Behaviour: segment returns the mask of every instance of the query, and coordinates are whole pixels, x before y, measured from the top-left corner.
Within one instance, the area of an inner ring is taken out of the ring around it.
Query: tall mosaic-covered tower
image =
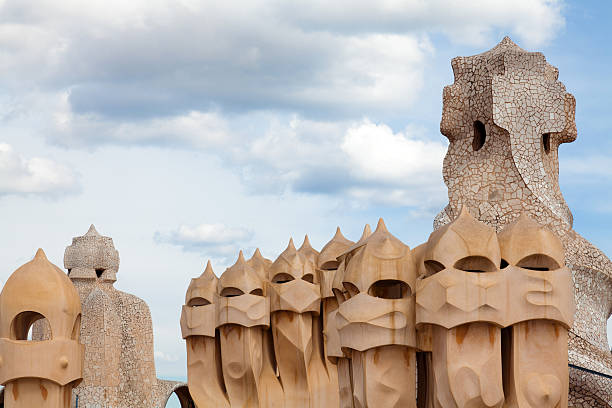
[[[65,249],[64,265],[68,272],[68,276],[78,291],[83,313],[80,338],[85,347],[84,371],[82,383],[74,391],[81,407],[129,408],[136,407],[164,407],[168,397],[179,384],[156,379],[152,322],[148,306],[142,299],[114,288],[119,266],[119,254],[114,246],[112,238],[100,235],[92,225],[84,236],[73,238],[72,244]]]
[[[523,50],[506,37],[494,48],[481,54],[453,59],[454,84],[444,88],[442,117],[440,128],[450,143],[443,167],[444,180],[448,188],[449,204],[434,220],[434,228],[438,229],[457,217],[462,208],[466,208],[474,217],[499,231],[525,213],[555,232],[565,247],[566,263],[571,270],[575,286],[576,310],[574,324],[569,334],[569,360],[572,365],[607,375],[612,375],[612,358],[606,335],[606,323],[612,311],[612,263],[602,252],[573,230],[573,218],[559,187],[558,147],[563,143],[573,142],[577,136],[575,121],[575,99],[558,79],[558,70],[547,62],[543,54]],[[607,378],[574,367],[569,370],[572,398],[604,404],[612,398]]]

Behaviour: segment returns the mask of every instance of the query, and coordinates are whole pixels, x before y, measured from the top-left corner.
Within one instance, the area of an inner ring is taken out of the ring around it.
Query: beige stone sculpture
[[[313,327],[321,327],[316,321],[320,314],[320,294],[319,277],[308,253],[300,252],[296,250],[291,239],[288,247],[274,262],[270,267],[268,273],[269,278],[268,287],[270,295],[271,313],[271,327],[277,364],[284,392],[286,407],[313,406],[330,406],[326,399],[335,397],[327,391],[326,383],[327,370],[323,361],[322,332],[317,333],[317,338],[313,338]]]
[[[338,394],[338,374],[336,366],[331,363],[326,357],[325,352],[325,342],[324,338],[325,318],[324,307],[327,302],[321,298],[318,315],[313,314],[312,321],[312,351],[310,360],[308,366],[308,378],[310,398],[310,403],[312,407],[318,407],[337,406],[339,397]],[[315,269],[315,281],[319,286],[319,291],[321,291],[321,281],[323,273],[317,266],[319,261],[320,254],[311,245],[307,234],[302,244],[297,252],[302,255],[312,264]]]
[[[72,244],[65,249],[64,266],[68,272],[68,276],[77,290],[83,311],[80,338],[85,347],[85,356],[83,380],[73,392],[79,401],[79,407],[94,406],[98,404],[114,408],[154,407],[163,408],[171,393],[181,383],[157,379],[156,374],[154,356],[153,324],[148,306],[143,300],[134,295],[117,290],[114,286],[118,274],[120,259],[112,238],[100,235],[92,224],[86,234],[72,239]],[[35,326],[34,337],[40,340],[46,336],[44,328]]]
[[[270,311],[269,300],[264,293],[265,285],[263,279],[262,263],[258,256],[251,262],[245,261],[242,250],[235,264],[222,274],[217,287],[216,312],[216,324],[220,333],[221,360],[225,384],[231,407],[283,407],[283,391],[276,376],[271,357],[273,345],[267,331],[270,324]]]
[[[353,403],[350,369],[350,361],[341,350],[339,333],[336,322],[336,317],[338,310],[339,302],[333,291],[335,275],[341,263],[338,258],[355,243],[345,238],[338,227],[334,236],[322,249],[318,259],[318,266],[321,279],[322,314],[324,321],[323,327],[325,352],[327,359],[327,367],[330,377],[337,376],[340,408],[353,408]],[[341,295],[343,301],[345,295]]]
[[[414,314],[414,293],[416,273],[409,248],[389,233],[381,218],[374,233],[350,247],[345,256],[345,268],[342,281],[348,293],[348,299],[340,304],[336,319],[342,348],[350,352],[354,403],[354,407],[416,407],[416,363],[415,354],[416,340]]]
[[[561,241],[549,230],[541,226],[526,215],[522,215],[499,234],[502,262],[511,295],[509,299],[507,325],[511,326],[507,333],[505,356],[506,407],[553,408],[564,408],[568,406],[569,379],[568,364],[568,329],[572,326],[574,311],[573,283],[569,269],[564,266],[564,250]]]
[[[16,270],[7,281],[0,295],[0,383],[4,385],[4,406],[8,408],[67,408],[71,407],[72,389],[82,381],[83,372],[84,347],[79,343],[81,316],[81,305],[77,291],[63,271],[48,261],[42,249],[38,249],[34,259]],[[41,341],[28,340],[28,333],[35,321],[44,321],[49,330],[48,338]]]
[[[500,251],[495,230],[475,220],[467,211],[463,210],[457,219],[432,233],[424,250],[423,258],[426,275],[418,281],[416,299],[416,320],[419,325],[432,325],[432,366],[434,382],[434,407],[501,407],[504,401],[501,352],[501,329],[504,325],[507,302],[506,286],[503,274],[499,269],[500,261]]]
[[[498,234],[490,227],[476,219],[464,208],[456,219],[431,234],[428,241],[412,250],[388,232],[382,219],[373,234],[367,225],[357,244],[345,239],[339,230],[319,254],[307,241],[297,251],[291,242],[273,264],[258,251],[246,262],[241,251],[236,262],[217,280],[209,263],[202,276],[191,281],[181,319],[182,332],[188,343],[188,369],[190,389],[198,406],[265,407],[414,407],[425,408],[545,407],[566,408],[568,399],[567,340],[574,309],[570,271],[563,266],[564,248],[554,234],[525,215]]]
[[[216,334],[216,313],[214,301],[217,293],[218,279],[215,275],[209,260],[204,271],[200,277],[192,279],[187,291],[181,315],[181,325],[182,337],[186,340],[187,352],[187,370],[189,391],[197,407],[202,408],[215,407],[226,408],[230,406],[225,390],[222,372],[219,340]]]

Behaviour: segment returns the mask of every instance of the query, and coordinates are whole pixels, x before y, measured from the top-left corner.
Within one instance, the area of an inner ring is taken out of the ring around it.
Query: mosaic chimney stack
[[[39,248],[33,260],[18,268],[7,281],[0,295],[0,383],[5,386],[3,406],[9,408],[70,408],[73,388],[81,382],[83,375],[84,348],[79,342],[81,318],[81,306],[77,292],[63,271],[48,261],[43,250]],[[43,323],[48,329],[50,334],[45,340],[35,341],[30,337],[33,324],[37,321]]]
[[[235,273],[233,269],[246,264],[242,256],[225,274],[242,278],[241,294],[252,287],[246,283],[262,275],[263,296],[269,300],[269,325],[257,326],[270,335],[272,355],[264,359],[282,386],[274,392],[285,407],[324,406],[348,408],[379,407],[460,408],[500,407],[521,408],[612,407],[612,359],[607,345],[605,327],[612,308],[612,269],[608,258],[572,230],[572,216],[558,186],[558,146],[577,138],[574,120],[575,101],[558,79],[558,71],[539,53],[525,52],[507,38],[485,54],[452,59],[455,82],[444,89],[441,131],[451,142],[443,165],[444,179],[449,189],[449,205],[434,219],[434,230],[427,241],[412,250],[389,232],[381,219],[373,234],[368,225],[355,244],[338,231],[319,253],[306,239],[298,251],[291,242],[272,264],[256,253],[263,273]],[[254,395],[249,381],[241,381],[242,392]],[[228,390],[233,377],[226,378],[226,369],[220,379]],[[224,358],[233,359],[244,354],[237,352]],[[261,407],[271,405],[258,396]],[[214,324],[223,327],[221,315]],[[215,405],[204,401],[200,408]]]
[[[114,288],[119,268],[119,253],[115,248],[112,238],[100,235],[92,224],[85,235],[73,238],[71,245],[66,248],[64,256],[64,266],[78,294],[83,312],[80,338],[85,347],[85,354],[83,380],[74,392],[79,401],[79,407],[95,407],[97,403],[107,408],[164,407],[167,399],[179,383],[157,379],[155,371],[152,322],[148,306],[142,299]],[[46,335],[44,328],[35,326],[35,337],[42,338]]]

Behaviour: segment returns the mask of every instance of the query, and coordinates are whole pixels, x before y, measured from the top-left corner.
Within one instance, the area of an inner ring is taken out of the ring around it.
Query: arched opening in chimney
[[[542,135],[542,146],[545,153],[548,154],[550,153],[550,133],[546,133]]]
[[[484,146],[486,139],[486,132],[485,125],[480,121],[478,120],[473,123],[474,134],[472,146],[474,151],[478,151]]]

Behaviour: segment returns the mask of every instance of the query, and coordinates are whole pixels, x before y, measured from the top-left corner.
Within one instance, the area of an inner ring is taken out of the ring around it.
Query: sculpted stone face
[[[346,291],[346,299],[340,304],[335,317],[343,352],[351,358],[352,391],[355,407],[362,407],[379,405],[389,407],[416,407],[415,380],[415,353],[416,341],[414,315],[414,289],[416,270],[409,247],[389,233],[381,218],[374,233],[370,235],[367,227],[362,238],[342,255],[342,283]]]
[[[423,252],[424,265],[427,272],[417,285],[416,304],[416,319],[418,326],[431,325],[433,335],[432,366],[435,382],[433,397],[443,406],[470,407],[501,407],[504,400],[502,373],[501,338],[500,327],[504,326],[507,309],[507,288],[503,273],[499,272],[500,250],[494,229],[476,221],[465,208],[455,220],[432,233]]]
[[[541,407],[566,407],[568,403],[569,377],[567,361],[568,351],[568,329],[572,326],[575,309],[573,286],[570,270],[564,265],[564,254],[561,242],[551,231],[541,226],[525,215],[521,215],[518,220],[499,233],[499,242],[502,256],[506,261],[504,270],[508,277],[508,286],[514,292],[509,303],[507,325],[512,325],[508,335],[511,339],[505,360],[512,363],[505,367],[506,389],[506,401],[510,406]]]
[[[318,283],[318,275],[315,270],[315,265],[304,255],[295,249],[292,240],[288,247],[271,266],[269,270],[269,274],[270,280],[269,284],[271,308],[271,312],[280,311],[287,311],[297,313],[303,313],[312,312],[319,315],[320,309],[320,291]]]
[[[336,318],[336,322],[340,335],[342,347],[355,350],[362,351],[375,347],[393,344],[407,346],[415,346],[414,327],[414,300],[410,297],[413,292],[416,273],[409,248],[388,232],[381,219],[375,232],[364,240],[359,242],[348,249],[345,261],[346,266],[343,275],[343,283],[350,297],[340,305]]]

